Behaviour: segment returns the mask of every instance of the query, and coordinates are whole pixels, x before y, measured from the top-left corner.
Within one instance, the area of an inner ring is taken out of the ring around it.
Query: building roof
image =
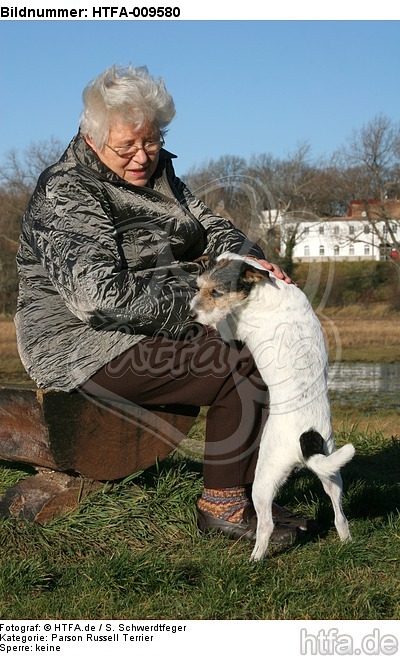
[[[397,199],[385,199],[383,209],[381,201],[372,199],[367,201],[363,200],[351,200],[347,217],[347,218],[356,219],[364,219],[368,217],[371,219],[377,219],[382,218],[383,210],[388,218],[393,218],[397,219],[400,218],[400,201]]]

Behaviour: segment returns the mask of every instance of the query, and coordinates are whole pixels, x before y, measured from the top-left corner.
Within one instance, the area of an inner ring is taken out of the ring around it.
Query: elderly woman
[[[257,454],[257,443],[265,418],[267,393],[249,353],[241,345],[225,345],[215,333],[192,323],[189,306],[202,265],[202,258],[230,251],[245,253],[263,259],[263,252],[228,221],[216,216],[195,197],[175,174],[172,163],[173,155],[163,148],[166,129],[174,115],[174,104],[162,81],[155,81],[144,68],[112,68],[93,80],[83,92],[84,109],[79,130],[58,163],[43,171],[22,221],[21,243],[17,258],[20,278],[20,289],[16,320],[19,353],[26,370],[41,388],[70,391],[80,389],[88,393],[139,404],[182,404],[208,406],[204,468],[204,492],[198,503],[198,524],[201,531],[217,530],[232,537],[254,538],[255,522],[254,511],[246,491],[252,482]],[[273,539],[279,543],[293,540],[297,522],[293,522],[277,523]],[[286,277],[277,267],[264,263],[280,277]]]

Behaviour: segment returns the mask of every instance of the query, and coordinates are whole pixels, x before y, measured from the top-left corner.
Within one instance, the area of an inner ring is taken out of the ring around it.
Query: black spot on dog
[[[322,437],[319,432],[318,432],[312,429],[301,434],[300,439],[300,445],[303,456],[306,460],[312,456],[318,454],[324,455],[323,447],[324,441]]]
[[[256,282],[263,278],[269,278],[269,271],[261,272],[247,263],[239,260],[220,260],[210,274],[210,279],[215,279],[220,287],[222,287],[228,292],[241,292],[244,296],[248,295]]]

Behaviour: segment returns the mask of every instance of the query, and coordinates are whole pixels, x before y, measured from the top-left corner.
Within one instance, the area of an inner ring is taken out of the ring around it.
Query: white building
[[[345,217],[334,217],[330,219],[321,219],[317,217],[296,219],[292,216],[282,216],[280,223],[281,231],[281,250],[283,255],[285,251],[288,235],[296,229],[296,235],[293,256],[293,261],[338,260],[382,260],[391,257],[398,259],[398,250],[397,245],[400,240],[400,202],[396,201],[396,206],[391,208],[393,212],[389,221],[382,221],[361,208],[365,206],[355,200],[351,205],[349,215]]]

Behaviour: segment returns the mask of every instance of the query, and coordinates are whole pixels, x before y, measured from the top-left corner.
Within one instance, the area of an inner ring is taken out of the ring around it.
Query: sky
[[[0,47],[2,54],[0,109],[0,162],[12,147],[21,152],[31,144],[55,136],[67,145],[78,129],[82,90],[88,82],[110,65],[146,65],[154,77],[162,76],[175,101],[177,113],[167,135],[166,148],[178,155],[175,166],[179,176],[193,168],[224,155],[237,155],[249,160],[254,154],[269,153],[276,157],[286,157],[302,142],[310,143],[312,158],[327,157],[346,142],[354,129],[359,129],[381,112],[398,122],[400,103],[399,67],[400,61],[400,20],[237,20],[141,21],[83,20],[79,21],[3,20],[0,24]]]

